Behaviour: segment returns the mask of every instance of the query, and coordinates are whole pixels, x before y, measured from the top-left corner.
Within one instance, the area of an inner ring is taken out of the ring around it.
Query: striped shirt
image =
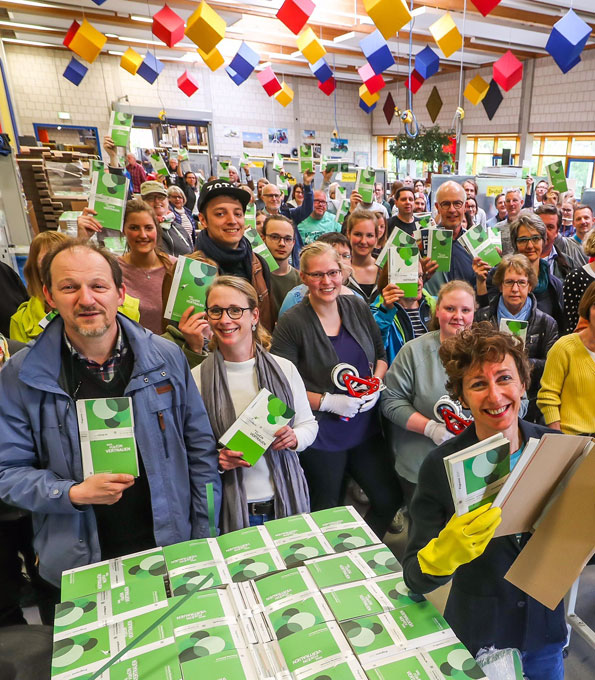
[[[406,312],[411,322],[413,329],[415,337],[416,338],[426,333],[427,332],[424,326],[421,321],[419,310],[419,308],[415,309],[405,309]]]

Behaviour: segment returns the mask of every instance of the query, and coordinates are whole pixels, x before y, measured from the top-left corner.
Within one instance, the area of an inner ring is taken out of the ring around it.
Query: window
[[[488,167],[502,164],[502,150],[507,149],[511,151],[511,164],[518,164],[518,153],[519,141],[518,137],[512,136],[499,136],[493,137],[475,136],[467,137],[465,174],[476,175],[480,173],[484,167]]]
[[[545,135],[541,136],[535,135],[533,142],[533,156],[531,166],[531,172],[534,176],[547,177],[547,165],[557,161],[562,161],[568,178],[576,182],[575,192],[577,196],[581,195],[584,188],[592,188],[595,184],[595,135],[578,135],[574,136],[564,135]]]

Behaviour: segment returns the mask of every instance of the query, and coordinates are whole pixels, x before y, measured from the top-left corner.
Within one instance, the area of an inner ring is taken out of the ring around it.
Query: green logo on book
[[[132,576],[138,577],[161,576],[166,574],[165,561],[163,557],[159,555],[149,555],[138,564],[132,566],[128,569],[128,573]]]
[[[399,254],[403,261],[406,266],[412,266],[414,262],[414,250],[410,247],[400,247],[399,250]]]
[[[100,399],[93,402],[92,407],[87,413],[88,423],[89,429],[122,428],[132,427],[132,422],[130,416],[130,403],[128,398],[124,397],[116,398]]]
[[[278,423],[280,418],[289,419],[294,415],[294,411],[291,409],[279,399],[273,395],[270,395],[267,406],[269,416],[268,414],[267,420],[270,424],[274,425]]]
[[[122,192],[118,189],[126,184],[126,177],[122,175],[117,175],[109,173],[104,173],[99,176],[99,183],[104,186],[108,194],[117,195]]]
[[[513,320],[508,320],[507,325],[509,329],[512,334],[520,336],[526,328],[526,323],[521,321],[521,322]]]
[[[192,660],[219,653],[227,649],[233,649],[232,641],[228,641],[223,637],[213,633],[219,628],[224,628],[222,625],[212,630],[204,630],[196,631],[187,636],[177,639],[179,652],[179,659],[182,664]]]

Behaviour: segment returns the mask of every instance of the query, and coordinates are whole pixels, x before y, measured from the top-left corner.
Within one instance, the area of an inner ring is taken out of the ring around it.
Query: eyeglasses
[[[267,233],[266,238],[276,243],[282,242],[288,244],[294,242],[294,236],[283,236],[278,234],[272,233]]]
[[[458,210],[462,208],[464,204],[464,202],[460,200],[456,200],[458,201],[444,201],[438,204],[444,210],[448,210],[451,206]]]
[[[529,284],[529,280],[511,280],[507,279],[502,282],[502,285],[508,288],[514,288],[516,285],[520,289],[526,288]]]
[[[330,270],[326,272],[312,272],[310,273],[302,272],[307,276],[317,281],[320,281],[326,276],[332,279],[340,277],[342,273],[340,269],[333,269],[335,270]]]
[[[524,237],[518,237],[516,240],[517,246],[522,246],[526,245],[531,242],[531,243],[536,244],[542,241],[542,237],[539,235],[534,235],[536,236]]]
[[[340,257],[345,260],[349,261],[353,258],[352,257],[350,253],[342,253],[344,254],[340,254]]]
[[[314,201],[312,202],[316,203],[327,204],[327,200],[325,199],[314,199]]]
[[[209,319],[218,320],[222,318],[223,312],[226,312],[228,317],[233,320],[236,320],[242,318],[244,312],[250,310],[250,306],[245,308],[237,306],[231,306],[226,308],[216,307],[206,307],[206,313]]]
[[[263,198],[269,197],[270,198],[280,198],[282,194],[278,193],[272,193],[264,194],[263,192]]]

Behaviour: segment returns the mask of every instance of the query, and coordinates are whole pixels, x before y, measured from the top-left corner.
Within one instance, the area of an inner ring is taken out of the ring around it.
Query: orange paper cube
[[[298,48],[310,64],[313,64],[326,55],[326,50],[316,36],[311,28],[307,28],[297,37],[297,44]]]
[[[294,91],[289,87],[285,81],[281,85],[281,89],[274,96],[277,101],[284,107],[293,101],[294,95]]]
[[[447,58],[462,47],[462,36],[450,14],[448,12],[431,25],[429,29],[437,44],[443,53]]]
[[[93,62],[98,56],[105,44],[107,40],[106,36],[101,33],[96,29],[84,18],[82,23],[72,39],[68,47],[79,56],[89,62]]]
[[[188,19],[185,34],[190,39],[202,50],[206,53],[210,53],[223,38],[225,34],[226,26],[224,19],[220,16],[203,0],[198,7]]]
[[[464,92],[464,96],[475,106],[481,102],[487,94],[489,87],[489,83],[484,80],[480,75],[476,75],[467,85]]]
[[[143,57],[137,52],[132,48],[129,47],[126,51],[121,57],[120,66],[127,71],[133,75],[137,73],[138,68],[139,68],[143,61]]]
[[[364,0],[364,6],[367,13],[383,36],[387,40],[393,36],[404,26],[411,21],[411,15],[404,0]]]
[[[214,71],[224,64],[224,59],[219,51],[215,46],[208,54],[199,48],[197,48],[197,51],[205,63],[211,71]]]

